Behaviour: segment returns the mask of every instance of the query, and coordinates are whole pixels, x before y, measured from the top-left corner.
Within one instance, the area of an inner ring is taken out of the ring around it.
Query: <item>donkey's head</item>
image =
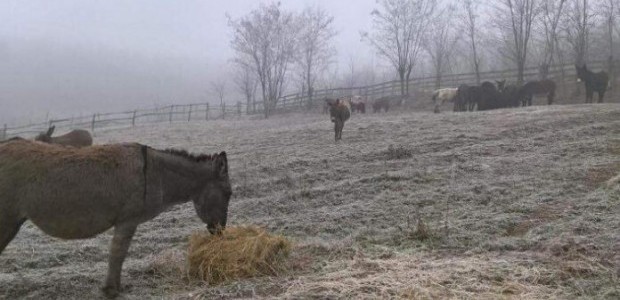
[[[202,162],[209,171],[211,180],[207,180],[197,196],[193,198],[195,209],[198,215],[203,222],[207,224],[208,232],[215,233],[219,233],[225,228],[227,220],[229,201],[232,194],[232,190],[228,174],[228,166],[227,157],[225,151],[218,154],[214,155],[212,160]]]
[[[37,136],[35,138],[36,141],[39,141],[47,143],[51,143],[52,139],[52,135],[55,129],[55,126],[50,126],[52,127],[49,127],[48,131],[44,133],[43,132],[41,133]]]

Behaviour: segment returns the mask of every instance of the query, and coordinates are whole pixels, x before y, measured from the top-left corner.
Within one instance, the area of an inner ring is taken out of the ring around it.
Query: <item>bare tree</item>
[[[234,78],[234,82],[241,93],[242,93],[246,100],[246,113],[255,112],[256,110],[256,92],[258,85],[258,81],[250,66],[245,63],[238,63],[236,69]]]
[[[604,0],[600,6],[600,10],[605,20],[606,26],[606,33],[609,50],[608,59],[608,71],[611,76],[611,82],[615,82],[614,52],[614,31],[616,31],[616,20],[620,12],[620,3],[618,3],[618,0]]]
[[[261,5],[258,9],[254,10],[241,19],[233,20],[229,17],[229,26],[234,30],[234,36],[231,45],[236,54],[236,61],[248,61],[257,77],[261,88],[265,117],[268,117],[282,95],[290,66],[295,59],[298,44],[297,40],[300,26],[297,18],[291,13],[282,10],[279,3],[274,3],[267,5]]]
[[[329,15],[325,10],[319,7],[308,7],[302,13],[300,17],[301,26],[299,50],[300,54],[297,61],[300,68],[304,89],[307,89],[308,99],[308,106],[312,105],[312,99],[316,81],[329,66],[336,52],[331,43],[332,38],[337,34],[333,27],[333,17]]]
[[[544,38],[544,50],[542,60],[540,64],[540,74],[543,79],[547,78],[550,66],[555,62],[556,48],[558,44],[558,25],[561,18],[566,0],[543,0],[541,4],[542,20],[541,25]]]
[[[388,60],[397,71],[401,85],[401,94],[405,95],[409,94],[409,80],[423,44],[424,36],[431,21],[435,10],[437,6],[437,0],[378,0],[379,8],[372,11],[374,30],[372,34],[366,33],[362,33],[362,38],[366,39],[378,52],[382,56]]]
[[[461,3],[465,12],[462,18],[464,26],[465,32],[469,41],[472,53],[471,62],[472,60],[473,69],[476,75],[476,82],[478,85],[481,83],[480,68],[480,64],[481,62],[478,51],[478,36],[479,32],[477,18],[478,20],[478,5],[479,3],[475,0],[465,0]]]
[[[524,71],[527,63],[528,49],[531,37],[533,23],[538,11],[536,3],[536,0],[497,0],[496,10],[498,14],[496,22],[502,32],[505,42],[507,43],[508,57],[516,63],[518,72],[517,76],[517,80],[520,85],[524,80]]]
[[[226,80],[222,78],[221,79],[215,80],[211,82],[211,88],[213,92],[214,93],[215,93],[220,101],[220,106],[222,110],[222,115],[225,119],[225,103],[224,99],[226,92]]]
[[[451,22],[453,20],[454,12],[454,7],[448,7],[439,13],[436,20],[429,26],[429,31],[430,35],[425,38],[424,48],[425,48],[431,60],[431,64],[433,68],[435,77],[435,88],[439,88],[441,85],[442,76],[447,70],[453,55],[456,50],[456,46],[459,39],[459,35],[455,30],[455,28]]]
[[[567,8],[567,17],[564,23],[564,27],[563,29],[566,35],[567,42],[571,45],[573,52],[574,60],[577,65],[581,65],[585,64],[587,55],[590,31],[593,25],[592,20],[594,15],[591,11],[588,0],[571,0]]]

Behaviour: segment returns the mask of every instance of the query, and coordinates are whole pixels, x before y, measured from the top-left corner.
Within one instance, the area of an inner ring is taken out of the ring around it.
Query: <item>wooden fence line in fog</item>
[[[179,105],[171,105],[159,108],[109,113],[96,113],[92,115],[48,120],[40,123],[11,127],[4,124],[0,133],[0,141],[15,136],[32,136],[47,129],[53,125],[60,129],[87,128],[94,132],[99,128],[119,126],[134,126],[138,124],[200,120],[210,120],[223,119],[255,114],[264,114],[263,101],[257,101],[249,105],[240,102],[230,105],[211,105],[207,103],[199,103]],[[380,97],[400,94],[400,81],[396,80],[365,86],[316,90],[313,94],[311,102],[307,94],[300,93],[290,94],[280,98],[276,106],[270,113],[276,114],[309,109],[315,109],[321,106],[321,101],[326,97],[334,97],[354,95],[359,95],[372,99]],[[476,74],[472,73],[443,75],[440,79],[441,87],[455,87],[461,84],[476,84]],[[550,66],[548,77],[557,80],[575,80],[576,72],[573,64]],[[431,92],[437,84],[437,77],[426,77],[414,78],[409,81],[409,91]],[[517,78],[517,70],[509,70],[481,72],[480,77],[481,81],[491,81],[505,78],[508,82],[515,82]],[[538,79],[540,71],[537,67],[524,69],[524,81]],[[606,70],[606,62],[599,61],[589,63],[589,68],[595,70]]]

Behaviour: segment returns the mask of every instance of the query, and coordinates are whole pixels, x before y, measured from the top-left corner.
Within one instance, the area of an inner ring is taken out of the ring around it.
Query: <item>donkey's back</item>
[[[66,134],[60,136],[52,137],[52,135],[55,129],[55,126],[51,126],[47,132],[39,134],[35,139],[37,141],[68,146],[81,147],[85,147],[93,145],[93,140],[91,134],[87,130],[77,129],[73,130]]]

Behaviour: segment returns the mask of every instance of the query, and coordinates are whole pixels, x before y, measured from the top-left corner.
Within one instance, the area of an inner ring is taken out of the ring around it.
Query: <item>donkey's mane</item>
[[[171,148],[163,150],[162,151],[162,152],[170,154],[188,159],[192,161],[197,162],[210,161],[214,159],[216,155],[200,154],[196,154],[190,153],[187,151],[183,149],[178,149]]]

